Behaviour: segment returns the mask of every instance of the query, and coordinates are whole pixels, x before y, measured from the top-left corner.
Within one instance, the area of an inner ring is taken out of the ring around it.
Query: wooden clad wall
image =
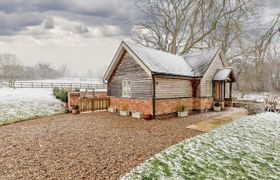
[[[155,78],[156,84],[156,98],[171,98],[188,97],[192,97],[192,88],[191,81],[186,79],[182,79],[166,78],[162,78],[164,77],[158,78],[159,77]]]
[[[108,95],[111,96],[118,97],[122,97],[122,81],[125,80],[129,80],[131,83],[131,98],[135,98],[150,99],[152,98],[152,79],[140,65],[133,59],[129,53],[125,52],[122,57],[122,59],[119,64],[108,83]]]
[[[212,80],[218,68],[224,68],[224,65],[218,53],[217,55],[213,61],[204,75],[204,76],[201,80],[201,96],[204,97],[208,97],[213,96],[212,91],[213,93],[213,87]]]

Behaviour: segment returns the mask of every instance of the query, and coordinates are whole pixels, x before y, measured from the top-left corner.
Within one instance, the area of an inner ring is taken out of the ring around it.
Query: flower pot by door
[[[72,114],[78,114],[78,109],[72,109]]]
[[[151,114],[145,113],[144,115],[144,119],[147,120],[151,120]]]
[[[120,115],[125,116],[129,116],[129,111],[126,111],[120,110]]]
[[[180,111],[182,112],[178,111],[178,117],[184,117],[188,116],[188,111]]]
[[[214,106],[214,111],[218,111],[217,112],[221,111],[221,106]]]

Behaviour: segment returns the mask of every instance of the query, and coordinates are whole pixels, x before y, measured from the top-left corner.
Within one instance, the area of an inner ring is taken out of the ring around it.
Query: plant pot
[[[129,116],[129,111],[120,110],[120,115],[125,116]]]
[[[144,113],[140,112],[132,112],[132,117],[142,119],[144,115]]]
[[[178,117],[187,117],[188,115],[188,111],[178,111],[177,114],[178,112]]]
[[[78,109],[72,109],[72,114],[78,114],[79,110],[78,112]]]
[[[214,111],[218,112],[221,111],[221,106],[214,106]]]
[[[151,114],[145,113],[144,115],[144,119],[147,120],[151,120]]]
[[[114,113],[118,111],[114,108],[110,107],[109,106],[108,111]]]

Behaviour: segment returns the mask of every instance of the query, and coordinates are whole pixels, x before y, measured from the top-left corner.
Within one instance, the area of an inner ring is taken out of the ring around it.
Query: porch
[[[216,73],[213,78],[213,92],[214,102],[220,102],[222,105],[222,109],[224,109],[226,107],[231,107],[233,106],[232,101],[232,83],[234,83],[236,79],[231,68],[226,68],[222,69],[218,69]]]

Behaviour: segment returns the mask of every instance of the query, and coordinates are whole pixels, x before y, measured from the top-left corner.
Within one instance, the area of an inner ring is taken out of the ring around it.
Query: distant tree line
[[[264,24],[261,9],[252,0],[183,0],[139,0],[136,5],[145,18],[134,24],[135,25],[134,40],[139,44],[175,54],[186,54],[198,48],[220,47],[225,54],[229,64],[234,67],[237,78],[237,88],[241,91],[280,91],[280,14],[277,14],[274,20],[269,23]]]
[[[0,53],[0,80],[24,80],[47,79],[51,79],[56,78],[65,77],[69,75],[69,71],[66,65],[63,65],[57,68],[52,67],[49,63],[39,63],[34,66],[28,66],[22,65],[15,54],[7,53]]]

